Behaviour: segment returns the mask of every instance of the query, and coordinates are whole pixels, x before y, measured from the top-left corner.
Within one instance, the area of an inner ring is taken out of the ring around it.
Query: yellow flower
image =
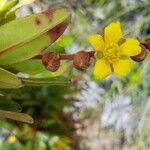
[[[130,72],[132,66],[132,62],[133,62],[130,56],[134,56],[140,53],[141,51],[141,49],[139,41],[137,39],[131,38],[124,39],[122,35],[122,32],[120,22],[116,21],[118,22],[114,22],[107,26],[104,30],[104,36],[102,36],[98,34],[89,36],[89,40],[91,44],[94,48],[96,52],[97,61],[94,67],[94,76],[98,79],[103,79],[107,77],[109,75],[114,72],[117,76],[123,76]]]
[[[16,141],[17,140],[15,135],[12,135],[8,137],[8,141],[11,143],[15,143]]]

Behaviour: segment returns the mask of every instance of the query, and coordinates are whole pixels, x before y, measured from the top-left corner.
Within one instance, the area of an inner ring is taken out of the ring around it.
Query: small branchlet
[[[45,66],[47,70],[54,72],[58,70],[60,66],[60,61],[63,60],[68,60],[73,61],[73,66],[77,69],[81,71],[82,71],[86,70],[89,66],[90,65],[90,61],[91,57],[94,57],[94,51],[88,52],[84,51],[80,51],[75,54],[57,54],[53,52],[46,53],[42,55],[39,55],[33,58],[38,59],[42,59],[42,62],[44,66]]]
[[[42,55],[38,55],[33,58],[34,59],[41,59],[43,64],[47,70],[54,72],[58,70],[59,69],[61,60],[66,60],[73,61],[73,66],[77,69],[81,71],[84,71],[90,66],[91,58],[95,58],[95,51],[83,51],[83,50],[73,54],[58,54],[53,52],[49,52]],[[141,42],[141,44],[140,44],[142,49],[141,53],[135,56],[132,56],[131,59],[137,62],[143,61],[146,57],[148,53],[150,50],[150,40],[149,40],[145,42]]]

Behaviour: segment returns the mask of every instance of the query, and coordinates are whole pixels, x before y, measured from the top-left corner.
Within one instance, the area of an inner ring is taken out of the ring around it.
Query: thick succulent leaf
[[[21,112],[22,109],[20,105],[14,101],[6,98],[7,97],[1,96],[0,97],[0,110],[11,111]]]
[[[33,123],[34,122],[32,117],[30,115],[22,113],[15,112],[9,111],[0,110],[0,118],[5,118],[14,120],[28,123]]]
[[[0,0],[0,10],[3,8],[7,1],[8,0]]]
[[[0,25],[6,24],[7,23],[15,19],[16,17],[15,11],[12,11],[8,13],[6,14],[8,15],[4,16],[6,17],[1,20],[0,21]]]
[[[46,70],[41,61],[42,60],[33,59],[29,59],[31,60],[27,60],[19,63],[14,64],[9,66],[9,69],[14,70],[16,72],[21,72],[27,74],[31,75],[30,76],[30,77],[35,78],[53,77],[55,77],[63,74],[64,75],[67,71],[69,68],[69,63],[65,62],[66,61],[61,62],[60,68],[55,72],[51,72],[47,70]]]
[[[3,55],[0,54],[0,64],[2,65],[6,65],[15,63],[23,61],[30,58],[39,53],[46,47],[50,44],[50,42],[48,36],[45,34],[43,35],[38,38],[19,47],[6,52],[5,54],[5,51]]]
[[[41,61],[41,60],[34,59],[31,59],[21,62],[15,64],[9,65],[9,69],[10,68],[17,72],[20,72],[33,75],[43,72],[47,71],[46,70]]]
[[[65,86],[70,84],[70,80],[67,80],[69,79],[63,76],[58,76],[60,77],[50,78],[36,79],[22,79],[22,83],[23,81],[24,85],[29,86],[44,86],[42,85],[47,86],[45,85],[49,86],[57,85],[61,86],[59,85]]]
[[[0,46],[0,51],[13,47],[15,47],[18,45],[20,45],[26,42],[28,42],[34,39],[39,36],[48,31],[54,27],[62,21],[62,19],[66,19],[62,16],[60,16],[61,9],[54,9],[44,13],[34,14],[30,16],[22,18],[17,19],[13,21],[8,24],[1,27],[0,30],[0,40],[2,43]],[[57,18],[56,17],[55,19],[56,15],[58,15]],[[63,10],[64,12],[64,9]]]
[[[9,11],[14,11],[25,5],[27,5],[32,3],[36,0],[19,0],[19,3]]]
[[[40,73],[34,75],[30,75],[30,78],[37,79],[47,78],[54,77],[58,77],[62,75],[69,78],[68,74],[70,69],[69,68],[70,64],[69,63],[67,64],[66,62],[62,62],[62,64],[59,69],[55,72],[53,72],[47,71],[47,70]]]
[[[66,51],[64,47],[58,45],[56,41],[55,43],[50,46],[45,50],[43,51],[46,52],[54,52],[59,54],[64,53],[62,54],[66,53]]]
[[[1,42],[0,46],[0,64],[1,64],[5,65],[23,61],[33,57],[34,56],[38,54],[43,50],[47,48],[52,43],[60,36],[62,35],[68,24],[70,19],[70,12],[67,8],[63,7],[58,7],[60,8],[55,8],[50,10],[43,13],[36,14],[26,17],[17,19],[6,24],[0,27],[0,44]]]
[[[22,86],[21,80],[19,79],[18,78],[16,75],[8,71],[3,69],[4,68],[0,68],[0,88],[18,88]]]
[[[0,0],[0,17],[1,15],[0,21],[0,25],[2,25],[11,21],[15,19],[16,17],[16,13],[15,15],[16,10],[25,5],[27,5],[32,3],[36,0],[14,0],[10,2],[6,3],[8,4],[5,3],[8,1],[6,0]],[[6,6],[4,5],[6,4]]]
[[[0,11],[0,17],[3,17],[4,17],[7,12],[16,5],[19,1],[20,0],[10,0],[12,1],[8,1],[3,7]],[[0,18],[0,19],[1,19],[2,18]]]

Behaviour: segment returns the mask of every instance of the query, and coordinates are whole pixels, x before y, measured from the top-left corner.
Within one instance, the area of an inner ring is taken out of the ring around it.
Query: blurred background
[[[103,81],[95,81],[91,72],[92,66],[84,73],[77,71],[74,69],[69,70],[74,77],[72,85],[35,87],[25,87],[15,90],[1,90],[0,92],[5,93],[8,99],[6,104],[0,100],[0,109],[20,110],[33,116],[34,120],[32,125],[10,120],[0,119],[0,150],[85,150],[150,150],[150,66],[150,55],[144,61],[136,64],[129,75],[123,78],[118,78],[112,76]],[[102,33],[105,26],[111,22],[117,20],[121,21],[124,34],[124,36],[137,37],[143,41],[149,39],[150,39],[150,0],[37,0],[32,4],[21,8],[17,13],[18,17],[24,16],[43,11],[44,10],[55,6],[66,5],[72,9],[72,19],[70,25],[64,34],[56,43],[66,49],[67,53],[73,53],[82,50],[90,50],[91,48],[87,38],[89,34]]]

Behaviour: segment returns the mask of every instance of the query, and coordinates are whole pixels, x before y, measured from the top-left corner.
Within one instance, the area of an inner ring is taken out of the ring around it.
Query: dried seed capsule
[[[82,71],[86,70],[89,66],[90,64],[90,57],[89,53],[84,51],[81,51],[79,52],[74,55],[73,62],[74,67],[79,70]]]
[[[144,45],[146,49],[150,50],[150,40],[147,41],[142,43],[142,45]]]
[[[144,45],[142,44],[140,45],[142,49],[140,54],[139,54],[135,56],[131,56],[131,60],[132,59],[135,61],[139,62],[144,60],[147,55],[147,51]]]
[[[60,66],[60,62],[59,55],[53,52],[51,52],[44,54],[42,57],[42,61],[47,70],[54,72],[58,70]]]

